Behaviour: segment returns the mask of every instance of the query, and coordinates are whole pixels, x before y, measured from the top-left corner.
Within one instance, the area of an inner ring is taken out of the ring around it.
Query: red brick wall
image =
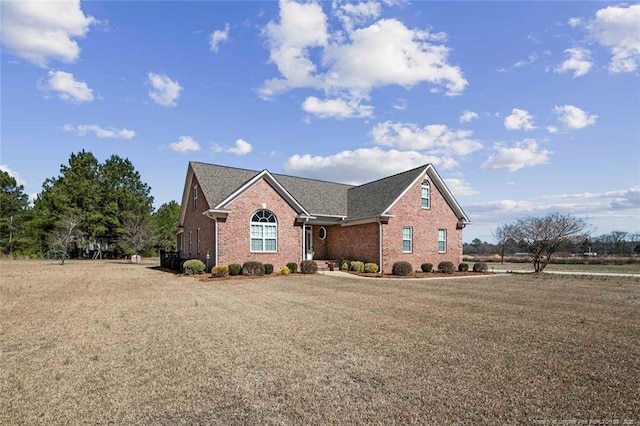
[[[415,269],[419,271],[421,263],[432,263],[435,269],[440,261],[451,261],[457,266],[462,260],[462,230],[456,230],[458,219],[434,184],[430,182],[431,193],[430,208],[425,210],[421,206],[421,191],[422,179],[415,183],[389,212],[396,217],[390,219],[388,224],[383,226],[383,240],[384,244],[383,255],[384,272],[391,272],[392,266],[396,261],[406,261],[412,264]],[[413,228],[413,253],[403,253],[402,246],[402,229],[405,225]],[[438,253],[438,229],[447,229],[446,253]]]
[[[358,260],[366,263],[368,262],[379,263],[379,229],[377,223],[368,223],[368,224],[349,226],[327,226],[326,251],[326,258],[334,260]],[[321,258],[317,254],[315,258]]]
[[[228,265],[233,263],[242,264],[247,261],[252,260],[273,264],[276,271],[289,262],[295,262],[299,264],[302,260],[302,226],[295,224],[296,212],[267,182],[261,180],[244,192],[236,199],[224,208],[230,212],[225,222],[219,222],[219,239],[218,244],[219,250],[218,263]],[[277,217],[278,227],[277,253],[250,253],[250,219],[256,211],[263,209],[263,203],[267,204],[265,208],[273,213]]]
[[[195,176],[194,176],[191,188],[189,188],[190,193],[183,226],[185,231],[182,234],[184,251],[180,254],[182,258],[193,259],[199,259],[207,265],[206,254],[208,250],[210,254],[209,267],[213,266],[215,257],[214,246],[214,221],[203,214],[209,207],[201,190],[198,182]],[[193,209],[193,195],[192,191],[194,186],[198,186],[198,195],[197,208]],[[197,229],[200,228],[200,251],[198,254],[197,245]],[[189,249],[189,232],[191,232],[192,240],[191,252]],[[180,245],[177,249],[180,250]],[[178,244],[180,244],[179,237]]]

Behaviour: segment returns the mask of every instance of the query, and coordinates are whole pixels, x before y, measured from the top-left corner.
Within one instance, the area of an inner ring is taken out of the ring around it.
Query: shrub
[[[265,274],[267,274],[268,275],[273,273],[274,269],[274,265],[272,264],[266,263],[264,264]]]
[[[293,262],[291,262],[286,264],[286,267],[289,269],[290,273],[297,273],[297,263]]]
[[[438,268],[439,272],[448,274],[452,274],[454,272],[455,268],[453,263],[449,261],[443,261],[438,264]]]
[[[411,264],[407,262],[404,261],[394,262],[392,269],[392,275],[406,276],[410,275],[413,271],[413,268]]]
[[[229,275],[229,267],[225,265],[217,265],[212,268],[212,276],[217,277],[224,277],[228,275]]]
[[[425,263],[421,264],[421,270],[426,273],[431,272],[433,268],[433,265],[430,263]]]
[[[368,263],[364,264],[364,272],[371,273],[377,273],[379,270],[379,266],[375,263]]]
[[[183,265],[183,271],[184,273],[189,275],[198,274],[202,273],[205,269],[205,264],[201,261],[197,259],[192,259],[185,261]]]
[[[364,272],[364,263],[360,261],[354,261],[352,262],[351,263],[351,269],[356,272]]]
[[[350,268],[350,262],[345,260],[346,261],[342,261],[340,269],[346,271],[348,271]]]
[[[290,274],[290,270],[287,266],[283,266],[278,272],[277,271],[278,275],[282,275],[287,276]]]
[[[458,266],[458,271],[461,272],[467,272],[469,269],[469,265],[466,263],[460,263]]]
[[[242,274],[250,276],[260,276],[264,275],[265,271],[265,267],[261,262],[255,261],[246,261],[242,266]]]
[[[304,274],[312,274],[316,273],[318,268],[316,262],[312,260],[304,260],[303,262],[302,260],[300,267],[300,271]]]
[[[242,271],[242,266],[238,264],[230,264],[229,267],[229,274],[230,276],[234,276],[241,275]]]
[[[474,262],[473,269],[472,267],[473,272],[486,272],[488,269],[488,267],[486,263],[484,262],[476,262],[475,264]]]

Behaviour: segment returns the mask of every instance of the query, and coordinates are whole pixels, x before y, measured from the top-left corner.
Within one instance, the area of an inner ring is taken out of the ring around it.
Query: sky
[[[189,1],[85,1],[35,2],[3,0],[1,14],[0,168],[15,177],[34,198],[47,178],[57,177],[73,152],[90,151],[102,162],[113,154],[129,159],[151,189],[155,207],[181,198],[189,160],[339,182],[360,184],[432,162],[472,222],[464,229],[464,242],[478,238],[491,243],[496,226],[523,217],[557,212],[585,218],[594,236],[615,231],[640,232],[640,4],[609,2],[447,2],[386,0],[317,2]]]

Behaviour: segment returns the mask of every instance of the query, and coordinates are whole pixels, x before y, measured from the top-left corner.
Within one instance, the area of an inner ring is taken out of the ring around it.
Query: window
[[[200,254],[200,228],[198,228],[197,231],[196,246],[197,244],[197,253]]]
[[[198,190],[197,186],[194,186],[193,191],[193,209],[197,209],[198,194]]]
[[[181,253],[182,252],[184,251],[183,242],[183,234],[179,234],[178,237],[178,249]]]
[[[251,252],[277,252],[277,221],[274,214],[267,210],[260,210],[253,215],[251,219],[250,229],[251,247]]]
[[[424,208],[430,208],[430,187],[429,182],[428,180],[424,180],[422,184],[421,191],[421,206]]]
[[[439,229],[438,234],[438,252],[442,253],[446,252],[446,229]]]
[[[402,232],[402,242],[403,252],[406,253],[411,253],[412,251],[412,228],[410,227],[403,227]]]
[[[326,230],[326,228],[322,226],[322,227],[319,228],[319,233],[318,233],[320,240],[325,240],[327,235]]]
[[[189,254],[193,253],[192,252],[192,231],[189,231]]]

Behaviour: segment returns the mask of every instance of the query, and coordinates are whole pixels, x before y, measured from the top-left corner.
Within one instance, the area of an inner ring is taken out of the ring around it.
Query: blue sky
[[[151,188],[156,205],[181,198],[188,161],[193,160],[348,183],[362,183],[432,162],[472,221],[463,238],[491,241],[496,225],[519,217],[555,211],[585,217],[596,235],[616,230],[640,232],[640,3],[581,2],[414,2],[373,0],[358,2],[122,2],[108,1],[41,3],[2,1],[1,126],[1,168],[16,177],[30,195],[40,192],[45,179],[59,175],[59,169],[73,151],[91,150],[101,162],[113,154],[129,158]]]

